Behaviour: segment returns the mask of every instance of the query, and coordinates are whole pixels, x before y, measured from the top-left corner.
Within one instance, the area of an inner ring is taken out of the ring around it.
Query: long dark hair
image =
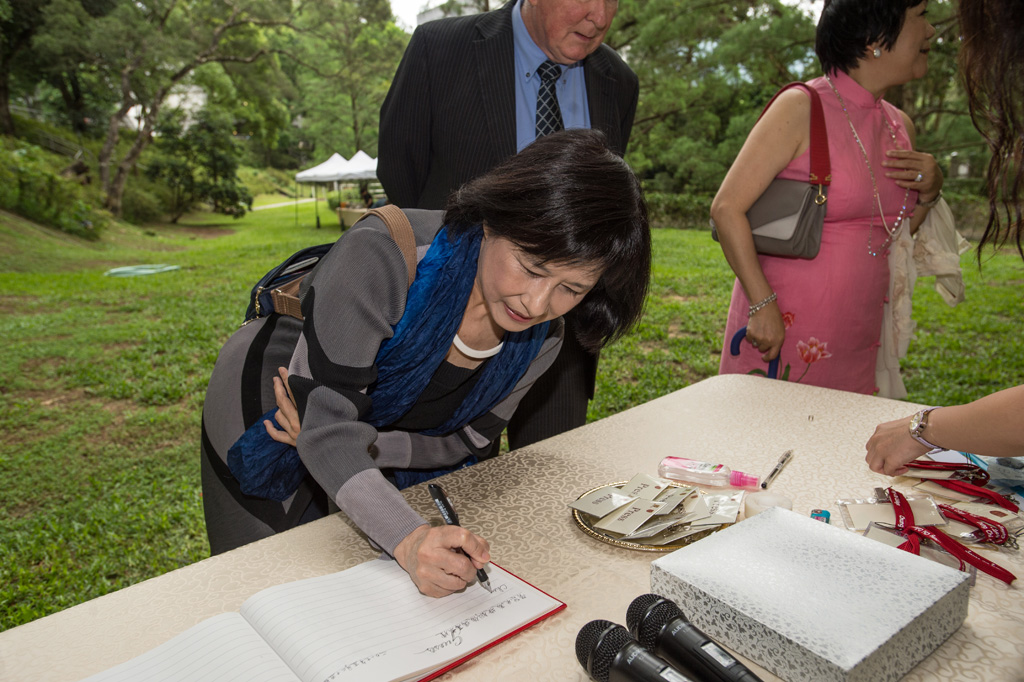
[[[959,15],[962,37],[959,61],[968,97],[971,116],[975,126],[988,142],[991,153],[987,176],[987,190],[989,202],[989,218],[978,248],[979,263],[984,244],[999,248],[1012,240],[1023,259],[1022,230],[1022,190],[1024,186],[1024,84],[1024,8],[1020,2],[1007,2],[1003,0],[960,0]]]
[[[651,266],[651,241],[646,204],[639,181],[627,163],[607,148],[605,135],[598,130],[568,130],[543,137],[484,175],[464,185],[450,196],[444,217],[451,233],[485,223],[496,236],[505,238],[541,262],[599,266],[604,271],[597,284],[574,310],[580,344],[593,351],[627,333],[639,321],[647,293]]]
[[[833,74],[837,71],[848,73],[866,53],[869,44],[879,42],[887,51],[892,48],[902,30],[907,10],[921,3],[925,0],[826,0],[816,30],[815,50],[825,74]]]

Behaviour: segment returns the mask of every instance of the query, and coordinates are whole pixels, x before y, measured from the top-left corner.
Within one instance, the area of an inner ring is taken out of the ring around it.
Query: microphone
[[[687,620],[675,603],[656,594],[646,594],[635,599],[628,608],[627,619],[629,630],[644,648],[662,658],[672,665],[704,682],[763,682],[757,676]]]
[[[580,631],[576,640],[576,657],[594,682],[695,682],[672,668],[664,661],[645,650],[632,638],[624,627],[605,620],[595,620],[586,624]]]

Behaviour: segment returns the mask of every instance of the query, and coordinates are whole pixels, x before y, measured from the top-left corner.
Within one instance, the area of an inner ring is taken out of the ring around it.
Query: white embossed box
[[[696,627],[789,682],[882,682],[898,680],[960,627],[968,612],[969,575],[781,508],[773,508],[652,562],[651,590],[675,601]]]

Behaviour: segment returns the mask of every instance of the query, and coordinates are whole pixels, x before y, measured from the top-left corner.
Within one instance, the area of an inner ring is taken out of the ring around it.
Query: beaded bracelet
[[[777,299],[777,294],[773,291],[770,295],[757,303],[753,305],[749,306],[748,314],[748,318],[752,317],[756,313]]]

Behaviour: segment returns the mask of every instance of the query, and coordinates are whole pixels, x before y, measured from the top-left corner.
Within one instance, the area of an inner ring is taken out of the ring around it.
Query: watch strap
[[[927,425],[927,421],[928,415],[934,410],[939,408],[935,406],[923,409],[914,415],[909,425],[909,430],[910,436],[923,445],[932,450],[942,450],[943,448],[935,445],[927,440],[923,437],[923,432]]]

